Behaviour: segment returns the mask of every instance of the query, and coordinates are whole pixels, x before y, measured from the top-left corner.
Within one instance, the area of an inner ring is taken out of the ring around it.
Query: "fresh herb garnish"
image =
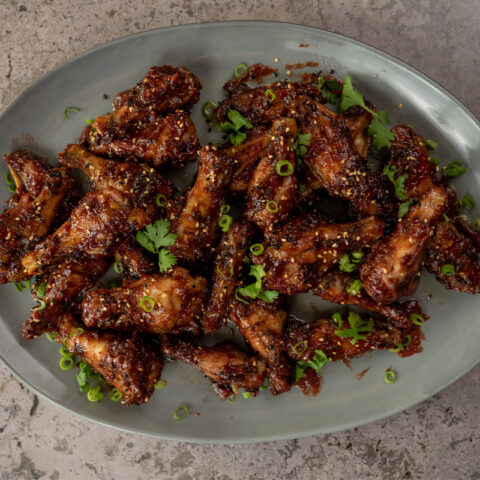
[[[311,360],[307,361],[301,360],[296,362],[295,376],[296,374],[295,382],[298,382],[300,379],[305,377],[305,373],[304,373],[307,368],[313,368],[317,374],[329,360],[325,353],[322,350],[316,349],[314,354]]]
[[[428,140],[425,140],[425,143],[427,150],[434,151],[435,151],[437,147],[437,143],[434,141],[430,139],[426,139]]]
[[[158,254],[158,263],[160,272],[164,272],[177,263],[176,257],[167,248],[161,248],[171,246],[176,242],[177,235],[169,232],[170,228],[170,222],[166,219],[160,219],[151,224],[146,226],[145,229],[138,231],[136,235],[136,239],[140,245],[149,251]]]
[[[466,168],[463,162],[459,160],[456,160],[443,167],[442,170],[445,175],[450,177],[452,178],[456,178],[462,175],[466,172]]]
[[[438,157],[434,156],[429,158],[429,162],[434,165],[437,166],[440,164],[440,159]]]
[[[342,87],[340,83],[334,79],[330,78],[326,80],[323,74],[318,79],[317,83],[317,87],[320,92],[325,102],[335,105],[338,103],[339,93]]]
[[[451,275],[455,274],[455,267],[451,264],[446,264],[441,267],[441,274],[444,275]]]
[[[63,114],[65,119],[69,118],[68,117],[68,112],[80,112],[80,109],[72,106],[73,107],[68,107],[64,109]]]
[[[252,128],[253,126],[241,113],[236,110],[228,110],[227,116],[231,122],[226,121],[219,124],[219,129],[224,132],[229,132],[229,138],[232,145],[237,146],[241,144],[245,140],[247,136],[241,129],[243,128],[248,129]]]
[[[475,207],[475,203],[471,195],[467,194],[466,194],[460,202],[460,210],[464,210],[465,208],[469,210],[473,210]]]
[[[353,295],[358,295],[363,287],[363,284],[361,280],[360,279],[356,279],[346,288],[347,292]]]
[[[399,175],[395,180],[395,175],[397,171],[397,167],[393,165],[386,165],[383,170],[383,174],[388,178],[390,182],[394,185],[395,193],[400,200],[408,200],[408,197],[405,192],[405,181],[408,177],[408,174]]]
[[[366,105],[362,94],[353,88],[350,76],[345,76],[340,105],[341,112],[344,112],[352,106],[359,106],[363,108],[371,114],[373,118],[368,128],[368,134],[374,137],[373,142],[374,146],[379,150],[384,147],[390,147],[391,143],[395,138],[392,130],[385,125],[390,123],[387,112],[383,110],[376,112],[368,107]]]
[[[299,133],[296,138],[293,145],[296,156],[297,164],[301,165],[304,157],[307,151],[307,147],[310,145],[311,139],[311,134],[305,134]]]
[[[256,281],[253,283],[244,287],[240,287],[236,289],[236,293],[237,299],[241,300],[237,295],[239,294],[245,297],[249,297],[254,299],[258,298],[262,300],[267,303],[272,303],[279,297],[279,292],[275,290],[262,290],[262,279],[266,274],[263,265],[258,265],[254,266],[251,266],[249,275],[256,277]]]
[[[343,329],[339,329],[335,331],[336,335],[341,338],[351,338],[350,343],[355,345],[358,340],[366,340],[373,330],[373,319],[364,320],[358,313],[354,312],[350,312],[348,317],[348,321],[350,328]]]
[[[403,218],[408,212],[410,207],[413,203],[413,199],[410,199],[406,201],[401,203],[398,210],[398,218]]]

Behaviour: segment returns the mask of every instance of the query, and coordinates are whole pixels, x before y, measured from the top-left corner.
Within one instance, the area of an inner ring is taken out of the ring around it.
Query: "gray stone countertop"
[[[480,365],[441,393],[420,404],[390,418],[348,431],[296,440],[244,445],[204,445],[162,441],[119,432],[76,417],[38,397],[19,382],[0,363],[0,480],[32,479],[140,479],[151,478],[185,480],[196,479],[351,479],[480,479]],[[256,19],[290,21],[341,33],[381,49],[411,64],[447,88],[480,117],[480,59],[480,2],[476,0],[325,0],[317,1],[285,0],[186,0],[104,1],[42,0],[0,0],[0,110],[38,77],[63,61],[96,45],[124,35],[157,27],[187,23],[239,19]]]

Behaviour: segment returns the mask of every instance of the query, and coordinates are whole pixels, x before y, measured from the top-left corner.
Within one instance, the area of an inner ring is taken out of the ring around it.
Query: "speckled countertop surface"
[[[4,366],[0,364],[0,480],[29,479],[140,479],[151,478],[185,480],[196,479],[342,479],[458,479],[480,480],[480,366],[439,394],[417,406],[388,419],[349,431],[304,439],[261,444],[216,446],[160,441],[123,433],[74,417],[35,395],[16,380]],[[480,117],[480,90],[477,85],[480,74],[480,3],[476,0],[354,0],[350,1],[252,0],[116,1],[112,0],[76,2],[72,0],[0,1],[0,110],[39,76],[65,60],[94,46],[117,37],[152,28],[187,23],[239,19],[256,19],[289,21],[341,33],[379,48],[398,57],[426,73],[452,92]]]

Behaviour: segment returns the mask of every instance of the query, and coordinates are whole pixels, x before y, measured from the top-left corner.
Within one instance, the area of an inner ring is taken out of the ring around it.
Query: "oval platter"
[[[26,147],[53,160],[66,144],[76,142],[87,119],[110,111],[112,95],[136,84],[152,65],[168,64],[186,67],[199,77],[203,85],[200,101],[192,111],[202,144],[216,140],[208,131],[200,109],[205,101],[222,99],[222,86],[238,64],[259,62],[278,67],[280,78],[286,78],[285,65],[309,61],[320,64],[316,69],[334,70],[340,79],[349,73],[355,86],[380,109],[387,109],[393,124],[407,122],[426,138],[434,139],[439,145],[437,152],[443,164],[459,158],[468,165],[468,173],[454,182],[460,194],[480,191],[480,125],[473,115],[449,93],[424,75],[398,60],[375,49],[337,34],[292,24],[248,21],[176,26],[140,33],[99,46],[69,61],[45,75],[16,99],[0,115],[0,154]],[[18,293],[11,284],[0,286],[0,352],[2,360],[19,378],[44,397],[75,414],[118,429],[168,439],[209,442],[238,442],[276,440],[330,432],[349,428],[389,416],[431,396],[463,375],[480,361],[480,297],[448,291],[425,272],[416,295],[425,311],[432,318],[424,325],[425,339],[423,353],[402,359],[390,352],[376,352],[351,362],[351,370],[340,362],[330,364],[323,371],[323,388],[317,397],[305,397],[296,389],[275,398],[263,391],[256,398],[244,399],[240,394],[233,403],[219,400],[203,375],[188,365],[166,364],[163,376],[168,382],[167,388],[156,391],[148,405],[127,408],[109,401],[90,403],[78,389],[74,371],[64,372],[58,368],[58,348],[43,338],[28,342],[22,341],[21,328],[33,303],[28,292]],[[321,312],[333,312],[336,308],[307,294],[294,298],[293,312],[307,319],[313,319]],[[172,414],[179,405],[186,405],[195,413],[182,421],[175,421]],[[390,367],[397,371],[397,381],[390,385],[384,382],[384,371]],[[63,110],[76,105],[82,111],[64,119]],[[6,187],[0,189],[0,201],[5,202],[9,194]],[[183,182],[188,185],[195,171],[183,173]],[[4,177],[7,170],[2,161],[0,172]],[[304,71],[292,71],[294,79]],[[360,381],[357,375],[369,367]]]

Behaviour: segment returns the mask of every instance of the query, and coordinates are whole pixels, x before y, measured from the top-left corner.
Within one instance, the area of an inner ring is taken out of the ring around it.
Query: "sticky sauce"
[[[289,70],[293,70],[300,69],[308,67],[316,67],[319,65],[318,62],[308,61],[308,62],[292,64],[289,64],[285,65],[285,69]]]

